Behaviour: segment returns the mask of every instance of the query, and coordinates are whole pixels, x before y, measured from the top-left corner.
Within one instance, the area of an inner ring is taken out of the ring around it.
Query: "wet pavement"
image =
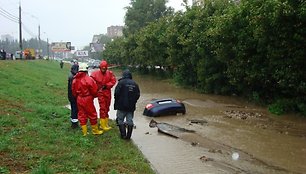
[[[215,173],[306,173],[306,123],[305,119],[293,115],[280,117],[269,114],[265,109],[251,105],[234,97],[226,97],[200,94],[173,86],[167,80],[159,80],[147,77],[142,77],[134,75],[133,78],[139,85],[141,90],[141,96],[137,104],[134,121],[136,125],[132,136],[132,140],[141,151],[151,164],[153,169],[160,174]],[[145,106],[151,100],[157,98],[168,98],[170,97],[182,100],[186,107],[186,114],[173,116],[151,117],[143,116],[142,113]],[[175,137],[158,132],[158,128],[150,128],[149,124],[152,119],[159,123],[166,123],[173,126],[196,131],[194,132],[176,132]],[[112,103],[109,114],[111,119],[115,119],[115,113]],[[95,104],[98,105],[96,100]]]

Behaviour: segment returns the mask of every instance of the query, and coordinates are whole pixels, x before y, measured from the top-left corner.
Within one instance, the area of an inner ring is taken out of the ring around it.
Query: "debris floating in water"
[[[203,119],[193,119],[189,120],[191,122],[189,123],[199,124],[203,125],[208,123],[208,121]]]
[[[158,132],[160,132],[176,138],[179,138],[180,136],[180,134],[185,133],[192,133],[196,132],[194,130],[190,130],[173,125],[166,123],[159,123],[152,119],[149,124],[149,127],[152,128],[156,127],[158,128]]]
[[[203,162],[213,161],[213,159],[205,156],[201,156],[203,157],[200,157],[200,160]]]
[[[239,158],[239,153],[235,152],[232,154],[232,159],[234,160],[238,160]]]

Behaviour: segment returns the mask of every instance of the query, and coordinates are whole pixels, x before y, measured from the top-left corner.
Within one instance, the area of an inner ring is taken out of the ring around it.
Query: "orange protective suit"
[[[72,84],[72,94],[76,97],[77,101],[78,113],[78,119],[80,123],[81,126],[86,125],[88,119],[90,120],[90,124],[92,125],[96,125],[97,123],[97,114],[93,101],[94,98],[97,97],[97,92],[98,88],[96,84],[92,78],[87,75],[87,72],[78,72],[75,76],[73,81]]]
[[[100,108],[99,113],[100,111],[100,119],[104,119],[109,118],[109,115],[108,114],[111,101],[111,89],[116,83],[116,78],[113,73],[113,72],[107,69],[108,67],[107,63],[106,61],[102,61],[100,64],[100,70],[98,70],[95,71],[91,73],[91,76],[95,81],[98,87],[98,100]],[[104,72],[100,71],[104,68],[105,71]]]

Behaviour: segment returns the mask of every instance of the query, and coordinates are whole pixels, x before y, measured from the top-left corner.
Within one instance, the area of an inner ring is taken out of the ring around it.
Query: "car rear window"
[[[161,101],[157,103],[159,104],[165,104],[172,103],[172,101],[170,100],[166,101]]]

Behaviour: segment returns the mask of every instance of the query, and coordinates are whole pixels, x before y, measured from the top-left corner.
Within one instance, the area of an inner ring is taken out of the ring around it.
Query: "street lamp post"
[[[19,5],[19,40],[20,54],[20,59],[22,59],[23,52],[22,37],[22,27],[21,12],[21,2]]]
[[[49,61],[49,41],[47,37],[47,57]]]
[[[48,51],[50,51],[49,38],[46,32],[43,32],[44,36],[45,34],[47,38],[47,49],[46,47],[47,51],[47,58],[49,61],[50,56],[50,52]]]
[[[41,46],[40,29],[40,22],[39,18],[33,15],[30,16],[38,21],[38,52],[37,50],[38,54],[39,58],[42,53]]]

